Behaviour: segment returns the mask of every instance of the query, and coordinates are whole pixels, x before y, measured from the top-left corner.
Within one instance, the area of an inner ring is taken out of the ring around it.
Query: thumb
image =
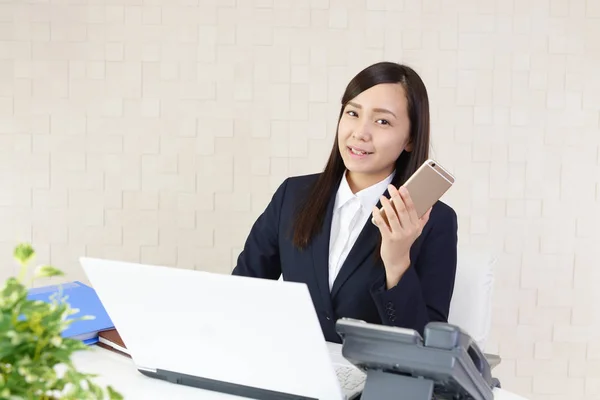
[[[431,207],[421,218],[420,221],[421,219],[422,226],[425,226],[429,220],[432,209]]]

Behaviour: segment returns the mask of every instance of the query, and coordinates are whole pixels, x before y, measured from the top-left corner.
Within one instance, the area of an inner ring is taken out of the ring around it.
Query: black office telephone
[[[423,338],[414,330],[368,323],[358,320],[343,318],[336,322],[336,329],[343,340],[342,355],[367,374],[367,378],[361,400],[413,399],[418,400],[493,400],[493,388],[499,386],[498,380],[492,377],[490,365],[474,340],[456,325],[438,322],[430,322],[425,328]]]

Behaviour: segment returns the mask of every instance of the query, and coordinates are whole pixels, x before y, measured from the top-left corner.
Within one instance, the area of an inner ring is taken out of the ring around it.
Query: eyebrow
[[[377,112],[386,113],[390,114],[396,118],[398,117],[391,111],[383,108],[374,108],[373,111]],[[352,106],[358,109],[362,109],[362,106],[359,104],[352,102],[348,102],[347,104]]]

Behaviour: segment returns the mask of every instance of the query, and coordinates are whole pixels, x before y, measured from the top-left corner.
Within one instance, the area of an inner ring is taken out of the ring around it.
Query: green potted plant
[[[70,316],[75,314],[79,311],[71,308],[59,289],[57,294],[50,302],[32,301],[27,298],[28,290],[26,284],[28,277],[28,267],[35,257],[35,251],[29,243],[16,245],[13,256],[20,265],[18,277],[9,277],[0,290],[0,400],[91,400],[108,398],[114,400],[124,398],[109,385],[105,390],[93,382],[95,375],[79,372],[71,361],[71,355],[77,351],[87,351],[89,347],[78,340],[61,337],[61,332],[77,320],[90,318],[86,316],[66,320]],[[47,265],[39,265],[30,278],[30,286],[36,278],[63,276],[63,272],[57,268]]]

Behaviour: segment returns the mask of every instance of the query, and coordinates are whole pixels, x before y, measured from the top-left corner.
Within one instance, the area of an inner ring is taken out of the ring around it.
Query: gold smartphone
[[[454,184],[455,180],[454,176],[434,160],[428,158],[406,182],[403,186],[407,189],[415,206],[418,217],[421,218]]]

